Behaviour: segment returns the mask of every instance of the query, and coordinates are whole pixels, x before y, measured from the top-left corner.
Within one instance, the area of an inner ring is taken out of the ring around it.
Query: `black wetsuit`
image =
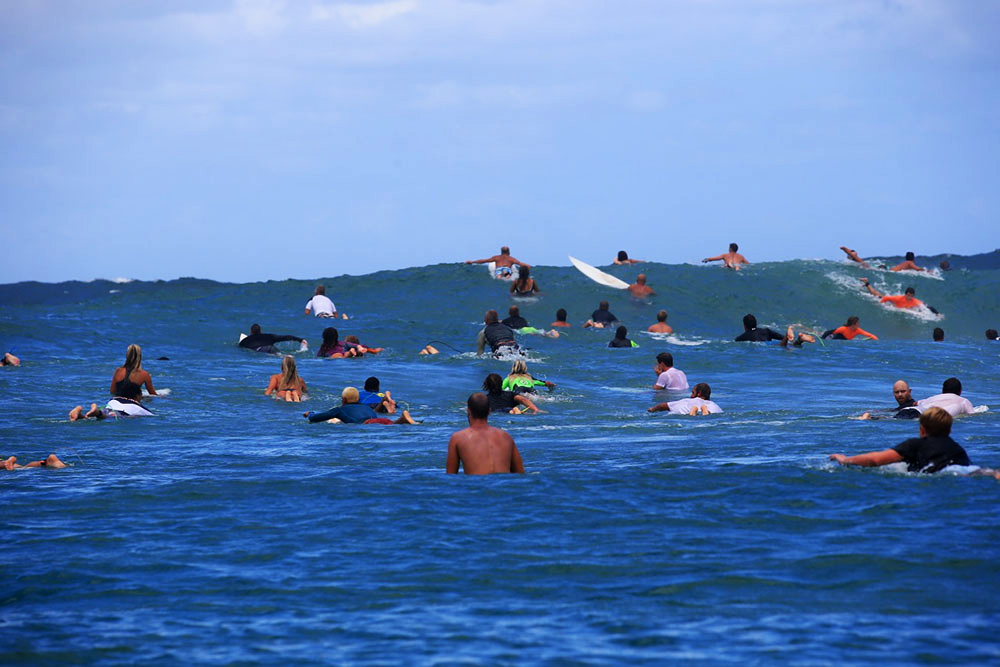
[[[831,329],[824,332],[821,336],[821,338],[826,339],[832,337],[833,340],[847,340],[845,336],[839,333],[835,333],[836,329]]]
[[[488,394],[489,404],[491,412],[501,412],[508,413],[513,409],[519,405],[515,398],[516,393],[509,391],[502,391]]]
[[[786,337],[781,335],[769,328],[764,327],[762,328],[756,328],[745,331],[734,339],[735,342],[766,342],[772,340],[781,340]]]
[[[494,353],[495,353],[502,347],[517,347],[513,332],[508,326],[499,322],[494,322],[486,325],[482,331],[482,334]]]
[[[920,410],[916,407],[918,403],[912,398],[907,401],[899,405],[895,410],[894,418],[899,419],[906,419],[919,418],[920,414]]]
[[[115,396],[137,401],[141,400],[141,385],[130,380],[130,373],[126,372],[125,377],[117,382],[113,392]]]
[[[523,328],[528,326],[528,323],[526,319],[520,316],[511,316],[501,321],[502,324],[512,329],[518,329]]]
[[[378,418],[378,416],[371,406],[360,403],[349,403],[321,412],[310,412],[307,416],[308,420],[313,423],[337,418],[344,423],[362,423],[370,419]]]
[[[608,347],[611,348],[629,348],[633,347],[631,339],[625,338],[620,338],[616,337],[610,341]]]
[[[606,309],[598,309],[592,312],[591,320],[595,323],[611,324],[618,321],[618,318]]]
[[[239,346],[245,348],[266,353],[275,353],[280,351],[273,344],[286,341],[296,341],[301,342],[305,339],[291,335],[278,335],[267,333],[256,333],[248,336],[239,342]]]
[[[965,450],[949,436],[930,436],[922,438],[915,438],[909,439],[892,448],[903,457],[904,461],[908,464],[908,471],[934,473],[950,465],[971,465],[970,460]]]

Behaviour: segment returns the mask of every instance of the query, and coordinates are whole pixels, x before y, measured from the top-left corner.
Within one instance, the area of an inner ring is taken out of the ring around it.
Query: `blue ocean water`
[[[1000,272],[996,266],[951,258],[954,270],[927,276],[862,270],[842,263],[804,260],[754,265],[738,273],[707,266],[649,264],[605,269],[631,282],[641,269],[658,295],[646,303],[600,286],[568,267],[536,267],[541,297],[516,301],[479,266],[443,265],[323,279],[230,284],[199,280],[0,285],[0,344],[22,358],[21,368],[0,368],[0,454],[33,460],[54,452],[73,467],[0,473],[4,513],[0,566],[0,661],[4,664],[239,663],[559,663],[983,664],[1000,662],[999,482],[949,471],[932,476],[831,466],[826,455],[883,449],[917,434],[913,421],[853,421],[849,416],[892,405],[891,382],[906,378],[917,398],[938,393],[945,377],[958,376],[969,400],[990,410],[957,420],[953,434],[979,466],[1000,468],[1000,343],[984,340],[985,328],[1000,328]],[[535,326],[547,326],[563,306],[573,324],[560,338],[524,337],[530,371],[559,385],[539,399],[544,415],[490,418],[515,436],[529,475],[483,477],[444,475],[447,437],[465,424],[464,401],[489,372],[507,373],[511,363],[474,356],[474,340],[487,307],[505,311],[514,302]],[[131,342],[140,344],[157,389],[170,393],[150,400],[152,419],[68,423],[69,408],[107,400],[111,376]],[[373,374],[424,423],[411,427],[308,424],[300,413],[334,406],[344,385],[359,386]],[[694,418],[651,413],[654,356],[668,350],[692,382],[709,382],[724,414]],[[300,406],[262,396],[281,359],[235,347],[254,321],[267,331],[307,337],[308,353],[289,345],[312,395]],[[830,341],[800,349],[731,342],[748,311],[767,326],[828,330],[855,314],[878,342]],[[387,349],[379,356],[344,360],[316,359],[322,329],[332,322],[302,315],[317,281],[351,319],[336,323],[341,333]],[[944,317],[888,311],[857,288],[863,274],[885,292],[911,285]],[[629,350],[607,349],[611,333],[579,326],[605,298],[641,347]],[[659,339],[643,332],[664,307],[677,334]],[[430,340],[443,351],[435,357],[416,354]],[[930,342],[934,326],[945,328],[945,343]]]

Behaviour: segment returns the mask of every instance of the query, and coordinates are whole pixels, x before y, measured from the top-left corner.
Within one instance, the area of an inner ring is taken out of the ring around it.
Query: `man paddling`
[[[466,260],[465,263],[470,264],[495,263],[495,276],[509,278],[512,274],[514,264],[530,268],[530,265],[519,260],[510,255],[509,247],[503,246],[501,249],[500,254],[487,258],[475,260]]]
[[[448,450],[446,462],[446,474],[458,474],[460,463],[466,474],[516,473],[525,473],[523,461],[513,439],[507,432],[489,425],[488,418],[490,410],[489,401],[485,394],[476,392],[467,399],[467,415],[469,426],[452,434],[448,444]]]

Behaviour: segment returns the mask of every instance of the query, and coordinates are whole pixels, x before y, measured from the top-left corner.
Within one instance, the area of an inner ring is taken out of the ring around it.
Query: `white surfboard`
[[[627,289],[630,284],[614,276],[604,272],[572,256],[568,256],[570,261],[579,271],[592,280],[600,284],[617,289]]]
[[[512,281],[517,279],[519,270],[519,265],[515,264],[510,267],[511,269],[510,273],[502,274],[498,275],[496,269],[496,262],[490,262],[486,265],[491,277],[499,280],[508,281]]]

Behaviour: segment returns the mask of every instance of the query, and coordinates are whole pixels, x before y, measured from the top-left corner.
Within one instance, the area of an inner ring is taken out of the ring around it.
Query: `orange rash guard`
[[[880,302],[887,302],[898,308],[914,308],[923,305],[921,301],[913,297],[902,295],[886,295],[881,298]]]
[[[878,340],[878,337],[858,327],[852,328],[843,325],[833,331],[833,335],[841,334],[845,339],[850,340],[859,335],[866,336],[874,340]]]

